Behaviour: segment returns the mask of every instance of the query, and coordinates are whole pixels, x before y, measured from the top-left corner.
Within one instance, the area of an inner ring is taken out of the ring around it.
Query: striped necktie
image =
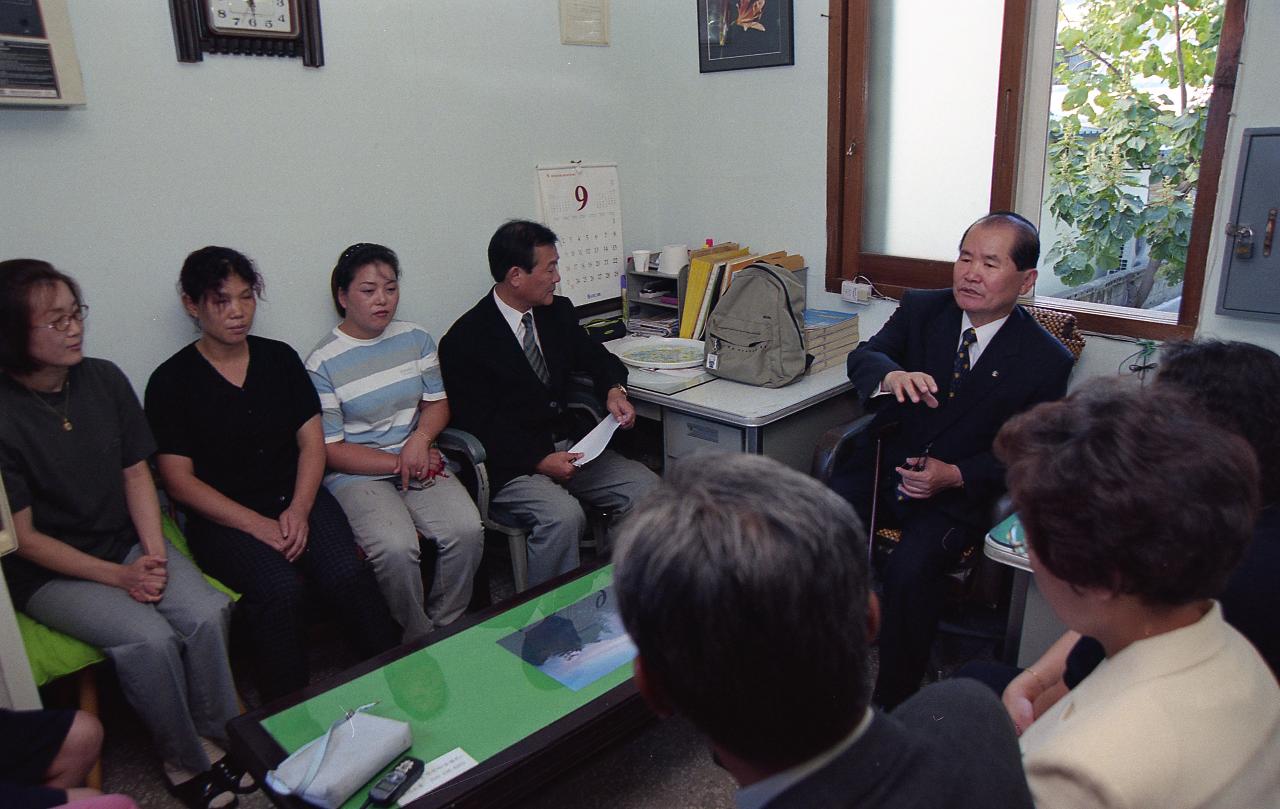
[[[523,350],[530,365],[544,385],[550,386],[551,377],[545,360],[536,340],[532,312],[526,312],[523,316],[521,321],[524,331],[522,343]]]
[[[961,343],[956,355],[953,370],[953,375],[948,396],[949,399],[955,398],[958,394],[964,377],[970,369],[970,357],[969,353],[970,347],[977,341],[976,330],[971,327],[963,333]]]

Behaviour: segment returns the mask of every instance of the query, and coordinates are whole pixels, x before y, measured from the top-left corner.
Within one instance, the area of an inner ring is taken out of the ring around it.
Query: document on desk
[[[580,467],[590,462],[600,455],[607,446],[613,434],[620,425],[611,412],[594,428],[585,436],[569,449],[570,452],[583,453],[583,457],[576,460],[574,464]]]
[[[458,775],[476,766],[478,762],[461,748],[454,749],[426,763],[425,768],[419,780],[399,798],[398,805],[404,806],[449,781]]]

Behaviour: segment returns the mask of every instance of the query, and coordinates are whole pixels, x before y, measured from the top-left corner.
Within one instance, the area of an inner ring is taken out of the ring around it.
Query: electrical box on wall
[[[1226,227],[1228,238],[1223,263],[1223,275],[1217,313],[1251,318],[1280,321],[1280,244],[1276,239],[1277,217],[1280,212],[1280,186],[1275,179],[1280,176],[1280,127],[1245,129],[1229,223]]]
[[[63,107],[83,105],[85,101],[83,82],[75,50],[66,0],[0,0],[0,106]]]

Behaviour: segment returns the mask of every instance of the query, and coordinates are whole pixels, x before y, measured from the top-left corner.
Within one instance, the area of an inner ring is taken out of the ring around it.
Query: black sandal
[[[211,770],[217,780],[227,789],[237,794],[250,794],[258,789],[258,784],[247,771],[228,755],[214,763]]]
[[[217,809],[235,809],[238,805],[238,798],[221,780],[212,769],[179,784],[168,783],[169,792],[190,809],[212,809],[215,800],[224,795],[230,795],[230,802],[220,805]]]

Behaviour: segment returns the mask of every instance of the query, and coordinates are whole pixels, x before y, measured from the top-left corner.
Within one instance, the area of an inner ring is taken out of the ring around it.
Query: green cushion
[[[17,612],[17,620],[36,685],[41,686],[106,659],[100,650],[80,640],[48,627],[21,612]],[[187,558],[192,557],[187,541],[176,524],[167,514],[162,514],[162,528],[165,539]],[[235,600],[240,596],[215,579],[206,575],[205,579],[211,586]]]
[[[82,641],[43,625],[21,612],[17,612],[16,617],[32,672],[37,686],[43,686],[52,681],[104,660],[104,656],[100,650]]]

